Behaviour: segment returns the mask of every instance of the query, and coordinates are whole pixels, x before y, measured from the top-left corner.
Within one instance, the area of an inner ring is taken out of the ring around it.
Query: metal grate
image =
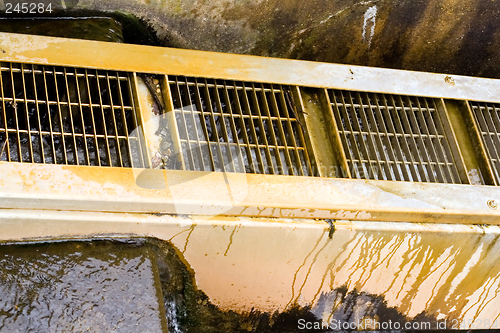
[[[461,183],[450,149],[450,143],[444,133],[443,124],[436,107],[436,99],[428,98],[372,93],[329,90],[329,96],[340,138],[346,157],[351,176],[356,178],[407,181],[449,183]]]
[[[500,182],[500,104],[477,102],[469,102],[472,111],[482,139],[489,159],[490,159],[497,182]]]
[[[85,69],[21,64],[17,63],[1,63],[0,88],[1,92],[0,117],[0,160],[6,161],[53,164],[92,165],[98,166],[139,167],[143,166],[139,137],[132,132],[138,127],[133,104],[131,84],[127,73]]]
[[[306,134],[297,116],[291,93],[288,87],[277,85],[170,76],[168,80],[172,97],[176,122],[178,128],[183,169],[190,170],[240,172],[283,175],[316,176],[313,170],[311,156],[306,147],[305,138]]]

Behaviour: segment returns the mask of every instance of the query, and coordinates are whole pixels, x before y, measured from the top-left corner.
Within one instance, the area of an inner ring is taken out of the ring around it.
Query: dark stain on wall
[[[462,43],[454,63],[462,67],[454,69],[468,75],[491,77],[500,77],[500,69],[498,65],[498,52],[500,45],[498,38],[500,30],[500,20],[497,19],[500,15],[500,7],[496,2],[490,1],[481,1],[478,5],[478,9],[471,22],[470,27],[465,35]]]
[[[465,0],[366,0],[362,1],[344,0],[321,1],[317,0],[287,0],[249,1],[211,0],[155,2],[144,3],[134,0],[112,0],[79,2],[65,8],[55,8],[59,5],[54,1],[55,16],[77,16],[84,12],[99,15],[108,15],[118,12],[146,24],[149,30],[156,32],[157,45],[202,50],[278,57],[391,68],[500,78],[500,56],[497,51],[500,46],[500,7],[495,1]],[[133,43],[141,43],[136,39]]]
[[[387,22],[381,30],[379,37],[375,42],[380,53],[380,67],[393,68],[403,68],[403,59],[405,54],[409,48],[411,43],[410,33],[422,18],[426,7],[423,5],[423,1],[404,0],[395,3],[393,9],[387,13]]]

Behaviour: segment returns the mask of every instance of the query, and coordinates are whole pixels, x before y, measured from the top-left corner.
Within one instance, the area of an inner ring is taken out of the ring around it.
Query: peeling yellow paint
[[[23,53],[27,51],[41,51],[46,49],[50,46],[53,46],[58,43],[60,43],[64,40],[59,39],[33,38],[29,35],[15,34],[10,34],[4,33],[0,35],[0,44],[5,52],[9,54],[14,53]]]

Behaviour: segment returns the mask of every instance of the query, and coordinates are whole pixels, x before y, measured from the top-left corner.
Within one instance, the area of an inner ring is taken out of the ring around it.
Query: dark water
[[[42,18],[38,17],[28,18],[18,18],[6,17],[0,19],[0,31],[5,32],[29,34],[58,37],[85,39],[109,42],[124,42],[122,26],[117,20],[107,17],[67,17],[59,18],[55,17],[49,18]]]
[[[148,248],[129,243],[104,241],[72,242],[0,246],[0,332],[80,332],[84,331],[101,332],[160,332],[165,329],[165,322],[162,303],[158,296],[158,276],[155,270],[155,257]]]
[[[50,17],[37,15],[28,18],[24,15],[6,15],[0,12],[0,32],[5,32],[58,37],[83,39],[110,42],[126,43],[146,45],[160,45],[160,42],[152,29],[141,20],[133,15],[126,13],[117,11],[113,12],[106,12],[83,10],[71,11],[71,15],[67,9],[57,13]]]

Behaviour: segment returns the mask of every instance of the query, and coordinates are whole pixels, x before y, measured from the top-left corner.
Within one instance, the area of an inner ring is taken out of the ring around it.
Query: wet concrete
[[[398,1],[380,0],[358,1],[335,0],[331,1],[309,0],[304,1],[288,0],[249,1],[213,0],[168,1],[116,0],[105,1],[87,0],[53,1],[53,16],[72,16],[87,12],[136,18],[148,26],[157,36],[159,45],[205,50],[373,66],[500,78],[499,56],[496,51],[500,45],[499,22],[500,6],[491,1],[461,0],[440,0]],[[13,17],[14,13],[4,16]],[[154,41],[148,38],[148,44]]]
[[[326,311],[331,313],[328,323],[356,323],[362,318],[377,318],[382,322],[410,322],[410,319],[388,305],[382,296],[351,290],[344,286],[322,294],[314,307],[291,304],[286,311],[262,312],[253,310],[241,313],[221,310],[211,302],[205,293],[197,288],[193,271],[183,257],[181,252],[169,243],[155,239],[101,239],[99,240],[53,241],[0,245],[0,331],[50,332],[78,331],[157,332],[161,331],[178,332],[264,332],[329,331],[325,329],[299,329],[300,322],[320,323],[327,318],[320,319]],[[422,313],[411,321],[437,322],[432,318]],[[337,306],[330,310],[333,300]]]

